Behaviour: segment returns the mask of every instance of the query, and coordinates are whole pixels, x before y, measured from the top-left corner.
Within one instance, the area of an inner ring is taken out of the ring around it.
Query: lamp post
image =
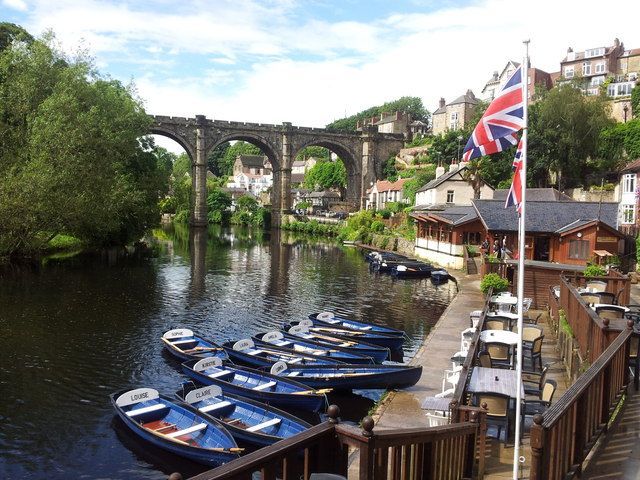
[[[627,115],[629,108],[627,104],[626,103],[623,107],[624,119],[624,123],[628,122],[627,121]]]
[[[460,134],[457,138],[458,142],[458,152],[457,157],[459,163],[461,159],[460,156],[461,142],[463,138]]]

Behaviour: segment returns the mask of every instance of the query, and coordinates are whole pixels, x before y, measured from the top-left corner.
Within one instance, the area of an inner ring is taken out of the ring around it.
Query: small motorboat
[[[382,326],[364,322],[340,316],[328,311],[318,313],[310,314],[308,318],[313,321],[315,325],[329,325],[358,331],[382,333],[388,335],[405,336],[405,332],[401,330],[385,326]]]
[[[182,364],[183,370],[189,377],[204,385],[218,385],[226,393],[238,395],[283,408],[295,408],[313,411],[320,411],[326,404],[326,390],[317,391],[297,382],[246,367],[241,367],[229,364],[224,364],[217,356],[198,360],[190,360]]]
[[[201,337],[194,335],[193,331],[186,329],[173,329],[163,334],[162,339],[165,349],[172,355],[183,361],[195,358],[216,357],[227,359],[226,353],[222,347]]]
[[[398,278],[420,278],[429,277],[433,270],[433,266],[429,264],[421,263],[402,263],[394,266],[391,271],[392,275]]]
[[[313,342],[279,331],[271,331],[264,333],[260,333],[252,337],[256,346],[260,347],[265,346],[276,346],[283,349],[287,349],[294,354],[298,353],[336,360],[347,363],[356,364],[367,364],[374,363],[374,359],[370,357],[350,349],[338,347],[330,347]]]
[[[310,343],[321,347],[340,348],[345,348],[352,352],[372,358],[375,363],[381,363],[388,359],[391,355],[390,348],[377,345],[358,339],[327,332],[311,332],[308,325],[293,325],[286,330],[284,337],[288,339],[300,339]],[[403,341],[402,337],[390,336],[389,338],[399,341],[401,346]],[[310,320],[305,321],[310,322]]]
[[[205,414],[213,417],[222,422],[235,439],[242,444],[248,444],[261,447],[269,445],[302,432],[311,427],[307,422],[274,407],[246,398],[229,394],[224,394],[218,385],[210,385],[188,391],[180,391],[176,393],[179,398]]]
[[[432,282],[436,284],[440,284],[445,283],[449,280],[449,275],[447,271],[443,269],[439,269],[437,270],[433,270],[430,277]]]
[[[287,378],[294,378],[300,382],[315,388],[320,387],[329,387],[336,390],[369,389],[391,389],[404,388],[415,385],[421,377],[422,366],[396,365],[324,365],[308,366],[296,365],[290,366],[283,362],[278,362],[270,369],[271,373]]]
[[[132,390],[125,390],[115,393],[110,396],[114,408],[127,427],[143,439],[161,448],[175,454],[209,466],[217,466],[238,458],[241,451],[232,436],[220,422],[205,415],[193,407],[159,394],[157,390],[149,388],[140,388]]]
[[[238,363],[246,364],[255,367],[270,367],[275,363],[279,361],[284,361],[290,364],[304,364],[311,365],[344,363],[326,356],[306,354],[275,346],[276,345],[264,345],[256,346],[252,339],[248,338],[233,342],[227,342],[222,345],[230,359]]]
[[[313,335],[317,335],[319,340],[323,340],[323,337],[328,335],[331,339],[327,341],[332,342],[334,338],[344,341],[348,341],[365,342],[370,345],[375,345],[393,350],[400,350],[404,341],[404,337],[397,335],[389,335],[385,333],[370,331],[356,330],[349,328],[331,325],[315,325],[312,319],[304,318],[306,319],[284,325],[284,329],[287,330],[296,325],[304,327]]]

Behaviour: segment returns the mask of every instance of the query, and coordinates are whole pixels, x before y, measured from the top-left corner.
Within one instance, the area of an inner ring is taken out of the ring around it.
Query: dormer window
[[[605,50],[604,46],[599,48],[591,49],[585,51],[585,58],[589,58],[599,56],[601,56],[605,54]]]

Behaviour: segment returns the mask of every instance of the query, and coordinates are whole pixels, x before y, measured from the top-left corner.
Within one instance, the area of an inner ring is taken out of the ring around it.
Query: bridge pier
[[[192,169],[192,184],[194,196],[194,208],[191,220],[191,226],[204,227],[208,225],[207,212],[207,189],[206,185],[207,173],[207,166],[206,133],[205,129],[206,125],[206,117],[203,115],[196,115],[196,146]]]

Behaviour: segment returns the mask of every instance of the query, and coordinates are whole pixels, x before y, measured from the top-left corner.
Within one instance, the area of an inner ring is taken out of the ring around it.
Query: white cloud
[[[146,3],[110,2],[103,0],[40,0],[35,3],[26,26],[34,34],[50,26],[66,47],[75,45],[83,37],[101,65],[104,61],[126,79],[140,70],[136,82],[150,113],[187,116],[203,113],[210,118],[275,123],[290,121],[297,125],[319,126],[374,105],[406,95],[422,97],[426,108],[434,110],[441,95],[450,101],[470,88],[478,95],[486,80],[510,59],[520,61],[523,55],[522,40],[530,37],[532,65],[550,72],[557,71],[568,46],[578,50],[611,44],[617,36],[629,47],[640,48],[640,33],[631,19],[640,18],[640,2],[625,2],[622,18],[620,9],[606,8],[597,0],[526,0],[478,0],[466,6],[445,6],[433,11],[434,2],[416,1],[404,9],[414,9],[365,22],[357,20],[357,10],[350,20],[334,22],[299,14],[295,0],[262,2],[255,0],[204,2],[184,2],[179,9],[166,10],[173,2],[157,2],[157,8],[144,7]]]
[[[25,1],[23,0],[3,0],[2,3],[5,6],[12,9],[24,12],[25,11],[27,11],[28,7]]]

